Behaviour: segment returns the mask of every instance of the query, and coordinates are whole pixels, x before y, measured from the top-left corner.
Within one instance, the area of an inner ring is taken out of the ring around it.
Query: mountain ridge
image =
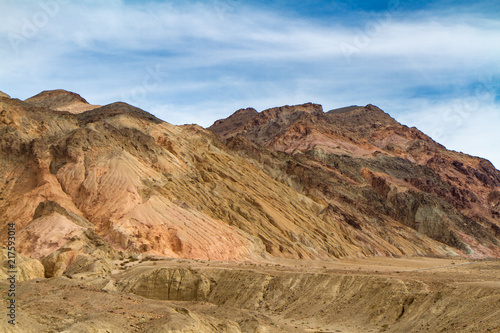
[[[58,260],[65,269],[71,270],[71,261],[80,253],[93,257],[143,253],[204,260],[262,260],[273,257],[332,260],[343,257],[372,256],[439,256],[500,257],[500,172],[485,160],[449,151],[418,130],[400,124],[374,105],[343,108],[341,112],[323,112],[321,105],[311,103],[273,108],[259,112],[251,108],[241,109],[226,119],[217,121],[208,130],[195,125],[173,126],[138,108],[119,102],[77,113],[58,109],[69,96],[82,102],[76,94],[57,91],[36,96],[40,105],[13,99],[3,99],[0,121],[0,176],[5,184],[0,193],[0,230],[4,235],[8,221],[17,221],[20,240],[34,245],[21,248],[24,255],[44,259],[50,273]],[[98,244],[108,244],[105,251],[99,250]],[[60,249],[71,248],[71,256]]]
[[[254,114],[241,126],[227,126],[231,117],[226,120],[218,120],[209,129],[215,131],[227,142],[234,138],[241,136],[264,148],[306,158],[309,163],[318,163],[328,168],[334,168],[341,174],[359,183],[368,182],[378,194],[387,197],[390,187],[394,186],[432,195],[444,200],[466,216],[466,219],[480,220],[489,231],[497,235],[498,217],[497,208],[490,210],[488,197],[498,192],[500,172],[487,160],[447,150],[441,145],[417,129],[402,125],[380,109],[370,104],[364,107],[353,106],[323,113],[315,113],[316,107],[307,116],[301,111],[310,104],[305,104],[288,108],[293,110],[287,113],[287,118],[268,117],[269,111]],[[373,176],[373,171],[390,176],[386,177]],[[395,205],[389,203],[388,209],[397,209]],[[401,218],[400,213],[394,213],[397,218]],[[246,150],[240,146],[239,152]],[[454,227],[450,227],[453,235]]]
[[[374,105],[346,107],[325,112],[317,103],[278,107],[259,112],[251,108],[237,110],[232,116],[216,121],[209,131],[197,125],[174,126],[139,108],[120,102],[77,112],[66,106],[87,105],[71,92],[58,91],[37,97],[39,105],[0,96],[0,238],[5,245],[9,224],[15,223],[17,281],[15,302],[19,317],[13,332],[36,332],[47,331],[84,332],[106,330],[110,332],[255,332],[412,331],[471,332],[496,331],[500,323],[490,305],[500,302],[498,276],[500,252],[500,173],[486,160],[447,150],[417,129],[404,126]],[[8,270],[12,251],[1,245],[0,274],[8,291],[12,272]],[[5,308],[13,298],[4,298]]]

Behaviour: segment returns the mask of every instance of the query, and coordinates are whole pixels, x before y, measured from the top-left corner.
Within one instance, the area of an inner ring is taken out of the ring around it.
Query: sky
[[[1,0],[0,5],[0,90],[15,98],[26,99],[44,90],[63,89],[79,93],[90,103],[103,105],[121,100],[143,109],[172,124],[196,123],[205,127],[241,108],[253,107],[260,111],[272,107],[312,102],[322,104],[325,111],[345,106],[375,104],[403,124],[415,126],[449,149],[487,158],[500,169],[500,1],[418,1],[414,0],[360,1],[280,0],[276,1],[210,0],[206,1],[174,0],[106,0]]]

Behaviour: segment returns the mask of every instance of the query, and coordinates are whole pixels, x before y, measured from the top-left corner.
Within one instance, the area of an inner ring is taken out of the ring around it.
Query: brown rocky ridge
[[[349,233],[357,231],[361,237],[369,235],[379,243],[365,254],[398,255],[409,254],[399,238],[403,230],[414,230],[434,240],[454,248],[453,252],[474,257],[490,256],[499,257],[500,215],[498,200],[500,184],[500,172],[487,160],[447,150],[417,129],[402,125],[374,105],[362,107],[352,106],[323,113],[321,105],[309,104],[273,108],[259,113],[250,109],[240,110],[227,119],[216,121],[209,129],[219,134],[227,146],[248,158],[259,162],[263,167],[282,170],[286,179],[293,179],[294,186],[302,193],[327,207],[323,212],[336,213],[339,219],[348,212],[352,221]],[[412,240],[413,246],[419,241]],[[384,249],[378,249],[383,243]]]
[[[454,331],[459,324],[463,332],[499,327],[484,311],[500,298],[495,277],[500,249],[500,173],[487,160],[448,150],[415,128],[405,127],[375,106],[354,106],[323,112],[321,105],[311,103],[265,110],[243,109],[205,129],[195,125],[173,126],[140,109],[120,102],[102,106],[89,105],[80,95],[62,90],[46,91],[24,101],[0,95],[0,242],[5,245],[8,223],[16,223],[21,279],[19,298],[21,328],[5,327],[10,332],[84,332],[101,329],[111,332],[294,332],[335,330],[346,331],[408,331],[416,317],[427,325],[421,328]],[[89,317],[60,311],[61,307],[92,311],[84,300],[91,297],[100,301]],[[462,302],[474,300],[477,308],[465,317]],[[426,271],[414,275],[411,271],[439,267],[437,277]],[[454,281],[454,269],[471,275]],[[384,307],[373,309],[372,299],[383,300]],[[459,301],[458,289],[473,296]],[[453,261],[481,268],[454,267]],[[456,303],[456,308],[447,312],[442,309]],[[49,297],[52,305],[47,307],[43,297]],[[58,311],[57,325],[51,318]],[[119,316],[127,317],[117,325]],[[482,323],[470,324],[481,317]]]

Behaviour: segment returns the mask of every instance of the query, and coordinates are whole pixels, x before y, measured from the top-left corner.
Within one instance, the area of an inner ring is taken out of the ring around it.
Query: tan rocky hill
[[[99,105],[91,105],[83,98],[78,94],[60,89],[56,90],[52,90],[44,91],[32,97],[25,100],[25,102],[35,106],[48,108],[59,111],[67,111],[73,113],[79,113],[94,109],[100,107]]]

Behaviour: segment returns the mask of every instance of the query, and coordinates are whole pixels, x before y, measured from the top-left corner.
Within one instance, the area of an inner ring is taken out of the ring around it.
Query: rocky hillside
[[[322,213],[332,217],[334,221],[342,220],[351,225],[346,234],[356,233],[355,239],[363,238],[365,245],[373,242],[383,245],[385,241],[406,253],[407,246],[397,239],[397,235],[407,227],[440,242],[459,250],[464,254],[474,256],[498,256],[498,238],[500,234],[500,172],[487,160],[447,150],[417,129],[402,125],[374,105],[362,107],[354,106],[323,112],[321,105],[309,104],[273,108],[259,113],[253,109],[241,109],[226,119],[216,121],[209,129],[219,134],[228,147],[259,164],[270,173],[280,170],[282,174],[278,178],[290,183],[300,192],[327,207]],[[384,253],[371,248],[370,254]],[[419,243],[411,240],[412,246]]]
[[[0,96],[0,230],[3,243],[9,222],[15,222],[20,253],[43,261],[46,276],[56,276],[75,269],[74,264],[99,270],[112,269],[107,260],[136,253],[146,253],[173,257],[227,261],[260,260],[268,258],[323,259],[364,256],[461,255],[476,257],[500,257],[500,173],[488,161],[449,151],[416,129],[403,126],[375,106],[353,107],[323,112],[321,106],[313,104],[275,108],[261,112],[251,109],[240,110],[227,119],[218,121],[208,130],[195,125],[173,126],[144,111],[124,103],[114,103],[102,107],[92,106],[77,94],[59,90],[44,92],[25,101]]]

